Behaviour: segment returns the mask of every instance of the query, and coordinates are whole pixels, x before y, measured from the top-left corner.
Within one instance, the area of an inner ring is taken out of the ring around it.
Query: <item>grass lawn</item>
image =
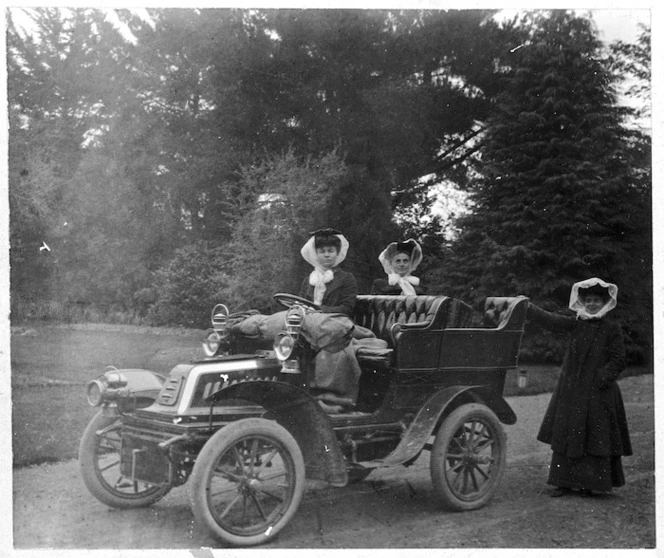
[[[99,376],[109,364],[121,368],[144,368],[166,374],[176,364],[202,355],[201,343],[203,331],[120,326],[30,324],[12,329],[11,342],[12,429],[13,437],[13,465],[20,466],[77,457],[79,440],[88,422],[98,410],[88,405],[85,394],[85,383]]]
[[[201,342],[203,331],[121,326],[31,324],[12,329],[11,349],[13,464],[17,467],[77,457],[79,440],[88,422],[98,410],[88,406],[85,395],[85,383],[99,375],[110,365],[120,368],[144,368],[165,374],[176,364],[202,356]],[[517,384],[517,371],[509,371],[504,395],[529,395],[552,391],[560,371],[557,366],[521,365],[521,369],[529,371],[526,388],[519,388]],[[645,369],[628,369],[626,376],[650,372]]]

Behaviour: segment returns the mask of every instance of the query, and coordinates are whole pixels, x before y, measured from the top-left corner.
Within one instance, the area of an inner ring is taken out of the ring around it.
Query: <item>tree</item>
[[[348,263],[367,283],[377,271],[376,256],[385,243],[400,235],[391,213],[396,206],[407,211],[426,197],[426,190],[442,179],[465,183],[478,147],[467,142],[477,137],[495,91],[494,61],[507,35],[490,22],[491,11],[283,10],[192,9],[186,10],[149,10],[149,22],[129,10],[112,11],[128,33],[121,34],[101,10],[34,9],[35,38],[20,35],[10,24],[8,39],[11,132],[10,145],[10,194],[12,201],[12,290],[46,293],[47,284],[56,298],[73,296],[127,305],[133,291],[142,291],[180,248],[202,244],[224,247],[236,233],[226,211],[246,184],[242,168],[259,167],[290,149],[297,161],[320,160],[334,151],[345,166],[329,201],[324,223],[340,227],[352,242]],[[35,259],[42,238],[54,246],[54,260]],[[245,206],[247,220],[255,219],[255,207]],[[108,251],[108,266],[101,261],[100,248]],[[36,278],[39,286],[27,288],[28,278]]]
[[[310,271],[300,255],[300,250],[308,238],[310,231],[330,224],[331,201],[347,173],[344,163],[334,151],[320,157],[299,158],[290,150],[242,169],[242,179],[236,187],[236,195],[229,203],[226,214],[232,226],[232,241],[224,248],[227,255],[226,268],[229,277],[224,299],[234,308],[256,308],[266,311],[270,308],[273,294],[279,292],[297,293],[305,273]]]
[[[636,43],[626,43],[622,41],[617,41],[610,45],[610,54],[609,61],[612,73],[617,81],[622,83],[624,93],[634,104],[634,116],[645,119],[651,117],[651,61],[652,57],[651,42],[651,28],[641,25],[639,34]]]
[[[107,283],[107,275],[87,276],[83,285],[72,284],[59,270],[66,266],[68,272],[76,271],[64,264],[76,261],[76,254],[67,251],[63,238],[72,238],[73,230],[78,230],[77,249],[94,234],[94,219],[76,214],[70,202],[79,200],[78,192],[72,191],[82,163],[95,145],[95,140],[108,129],[124,94],[130,100],[132,72],[127,72],[126,59],[121,53],[124,41],[98,10],[26,10],[33,20],[34,32],[27,35],[17,29],[10,16],[8,22],[8,102],[10,123],[9,154],[9,176],[11,251],[11,282],[13,295],[59,299],[68,291],[85,290],[91,278],[99,284]],[[105,183],[105,196],[112,198],[123,191],[113,192],[114,180]],[[87,180],[96,181],[98,175],[108,176],[108,170],[88,172]],[[46,242],[51,251],[39,251],[42,242]],[[88,230],[82,227],[83,222],[93,227]]]
[[[152,324],[159,325],[175,325],[187,327],[205,328],[209,326],[209,314],[214,305],[222,301],[229,302],[225,296],[224,290],[227,285],[228,256],[222,248],[205,241],[198,241],[176,249],[172,258],[154,273],[154,287],[137,291],[135,298],[144,300]]]
[[[628,100],[626,125],[628,150],[626,154],[632,173],[635,186],[635,194],[642,209],[641,218],[637,224],[631,264],[627,270],[624,279],[627,285],[631,285],[630,294],[632,306],[641,310],[624,316],[625,326],[635,347],[631,350],[641,353],[646,360],[652,359],[653,339],[652,307],[653,303],[653,261],[651,248],[652,222],[652,141],[649,127],[651,114],[651,29],[643,25],[635,44],[626,43],[619,41],[610,45],[610,55],[608,59],[614,78],[622,87],[622,91]]]
[[[591,22],[564,11],[526,16],[522,23],[525,35],[509,56],[501,60],[505,81],[504,92],[499,95],[494,115],[489,119],[481,154],[481,177],[474,183],[471,193],[473,213],[460,221],[462,232],[455,244],[452,260],[446,269],[448,286],[475,304],[488,295],[527,295],[547,308],[557,308],[566,303],[572,283],[596,275],[617,283],[622,288],[618,317],[636,316],[643,320],[650,309],[634,304],[633,294],[639,280],[632,276],[634,266],[650,249],[650,239],[642,224],[649,209],[643,204],[649,187],[631,170],[632,151],[623,122],[624,110],[617,105],[613,81],[604,61]]]

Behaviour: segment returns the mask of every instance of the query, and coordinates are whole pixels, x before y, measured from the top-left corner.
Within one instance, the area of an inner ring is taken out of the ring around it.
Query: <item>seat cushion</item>
[[[357,299],[354,315],[355,324],[369,329],[379,338],[392,344],[390,332],[392,327],[395,323],[431,323],[441,303],[446,297],[420,295],[416,296],[360,295]]]
[[[483,327],[488,328],[496,328],[501,329],[514,327],[517,329],[522,329],[524,320],[528,305],[526,297],[488,297],[485,302],[484,319]]]
[[[387,342],[381,339],[376,338],[370,339],[353,340],[353,344],[357,345],[356,354],[357,359],[361,366],[364,365],[374,368],[387,368],[391,365],[392,359],[393,349],[388,347]]]

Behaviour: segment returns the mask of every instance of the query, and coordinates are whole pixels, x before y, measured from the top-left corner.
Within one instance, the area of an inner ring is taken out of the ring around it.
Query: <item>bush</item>
[[[224,298],[232,309],[257,309],[266,313],[272,305],[272,295],[277,292],[298,292],[302,278],[312,270],[301,257],[300,250],[308,238],[309,231],[331,225],[330,216],[333,212],[330,208],[331,200],[346,176],[347,169],[341,157],[334,151],[317,157],[299,158],[291,149],[282,154],[270,157],[242,169],[237,196],[229,203],[227,216],[233,231],[228,250],[229,255],[228,280]]]
[[[170,325],[199,328],[203,328],[209,325],[209,315],[213,305],[222,300],[222,291],[228,282],[225,270],[227,266],[227,258],[221,248],[211,248],[207,242],[201,241],[177,250],[173,259],[165,266],[155,273],[155,289],[158,297],[155,303],[150,306],[146,316],[153,325]]]
[[[15,295],[11,299],[11,323],[15,324],[30,321],[51,321],[67,323],[101,323],[146,325],[146,320],[137,312],[117,304],[82,303],[75,301],[66,301],[43,299],[32,299]]]

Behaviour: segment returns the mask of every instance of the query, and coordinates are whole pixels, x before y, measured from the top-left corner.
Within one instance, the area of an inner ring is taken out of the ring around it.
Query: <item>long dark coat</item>
[[[569,331],[570,338],[563,361],[561,373],[544,417],[537,439],[550,445],[553,451],[571,458],[579,458],[586,455],[601,456],[631,455],[632,451],[624,406],[620,390],[616,380],[625,367],[625,354],[622,333],[618,325],[604,318],[593,320],[583,320],[547,312],[531,304],[528,313],[529,319],[549,329]]]
[[[350,273],[338,268],[333,268],[334,276],[332,280],[327,284],[320,310],[327,313],[342,313],[347,315],[352,318],[358,292],[357,285],[354,276]],[[313,301],[314,287],[309,284],[309,274],[303,280],[300,291],[300,296]]]

